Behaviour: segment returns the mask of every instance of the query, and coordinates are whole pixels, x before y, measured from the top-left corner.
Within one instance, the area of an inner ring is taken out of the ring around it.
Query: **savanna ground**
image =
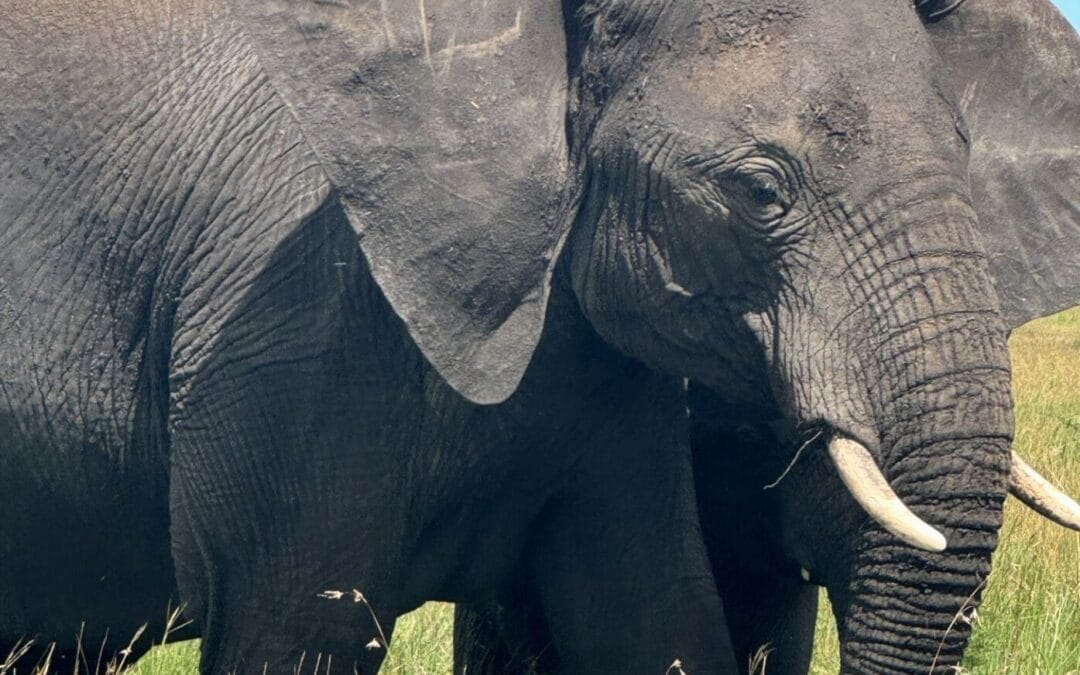
[[[1080,536],[1049,523],[1010,498],[1006,508],[1005,524],[991,577],[964,665],[965,671],[981,675],[1029,674],[1060,675],[1080,673]],[[1017,450],[1041,472],[1072,495],[1080,495],[1080,307],[1031,323],[1014,332],[1010,342],[1017,416]],[[382,674],[443,675],[451,672],[452,605],[431,603],[400,620]],[[189,675],[197,671],[197,641],[155,648],[128,671],[129,675]],[[811,673],[831,675],[839,671],[835,625],[826,601],[819,612],[817,648]]]

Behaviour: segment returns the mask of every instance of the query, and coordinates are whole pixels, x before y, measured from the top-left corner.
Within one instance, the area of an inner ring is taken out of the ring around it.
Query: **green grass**
[[[1046,521],[1010,498],[1006,508],[1005,526],[972,643],[965,659],[965,669],[979,675],[1011,675],[1080,673],[1080,534],[1068,532]],[[1009,345],[1013,361],[1017,425],[1017,450],[1041,472],[1072,495],[1080,495],[1080,307],[1027,325],[1015,332]],[[449,674],[451,666],[452,612],[451,605],[431,603],[400,620],[383,674]],[[136,675],[187,675],[196,671],[198,647],[192,642],[155,649],[135,666]],[[826,601],[819,612],[817,647],[812,672],[830,675],[839,672],[836,630]]]
[[[191,640],[184,642],[171,644],[154,648],[139,660],[130,671],[131,675],[190,675],[198,672],[199,652],[199,640]]]
[[[1080,535],[1054,525],[1011,498],[1006,506],[1005,525],[978,626],[964,665],[979,674],[1080,672]],[[1080,495],[1080,307],[1027,325],[1015,332],[1009,345],[1012,358],[1017,424],[1016,450],[1045,476],[1073,496]]]
[[[446,603],[428,603],[424,607],[401,618],[396,626],[392,645],[387,660],[381,669],[381,675],[397,674],[404,675],[445,675],[452,671],[453,606]]]

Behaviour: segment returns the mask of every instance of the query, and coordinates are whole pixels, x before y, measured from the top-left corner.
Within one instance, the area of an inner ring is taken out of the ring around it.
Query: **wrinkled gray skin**
[[[611,342],[656,366],[698,375],[691,399],[696,478],[705,531],[741,669],[761,644],[771,643],[768,673],[806,672],[813,637],[816,585],[827,587],[839,627],[842,672],[883,673],[951,672],[962,656],[972,626],[956,617],[977,607],[1000,525],[1011,429],[1005,331],[1033,317],[1075,304],[1080,216],[1080,51],[1075,33],[1047,2],[972,0],[949,14],[955,3],[921,3],[921,16],[904,2],[818,3],[604,3],[592,25],[614,52],[596,49],[583,71],[623,74],[627,88],[611,94],[589,135],[590,188],[582,214],[600,228],[578,230],[574,277],[586,312]],[[545,649],[545,627],[527,580],[502,605],[459,612],[457,668],[472,673],[517,672],[538,658],[542,671],[559,672],[556,650]],[[844,491],[824,452],[824,441],[838,431],[872,447],[893,488],[913,510],[944,533],[950,546],[941,554],[904,546],[867,518]],[[805,453],[773,491],[760,490],[783,472],[799,447]],[[656,120],[678,102],[669,124]],[[650,291],[666,281],[669,294]],[[605,323],[603,316],[634,317]]]
[[[521,583],[531,589],[568,671],[661,672],[678,656],[689,672],[730,672],[736,667],[697,527],[679,379],[687,376],[725,393],[728,404],[859,440],[873,451],[896,491],[951,542],[943,555],[913,550],[859,515],[841,523],[850,541],[837,603],[846,671],[909,672],[988,573],[1003,501],[1012,428],[1003,311],[1049,307],[1077,289],[1075,175],[1073,89],[1061,99],[1061,67],[1052,53],[1017,71],[1036,84],[974,90],[952,43],[985,55],[989,32],[925,21],[902,0],[630,3],[477,2],[385,2],[171,2],[164,6],[48,1],[5,15],[0,46],[0,404],[0,488],[12,513],[0,538],[0,634],[6,642],[28,633],[63,640],[85,619],[89,644],[126,634],[177,596],[202,631],[204,672],[290,672],[301,656],[333,654],[334,669],[373,671],[382,653],[361,647],[376,631],[363,607],[316,598],[320,590],[360,588],[389,632],[396,615],[434,597],[483,604]],[[985,170],[991,152],[1028,158],[1006,177]],[[967,629],[945,636],[938,666],[957,663]],[[1039,101],[1022,135],[998,111]],[[992,278],[988,249],[1023,273]],[[876,583],[902,608],[881,612]],[[801,548],[798,561],[816,574],[820,564]],[[993,221],[1015,210],[1032,222]]]

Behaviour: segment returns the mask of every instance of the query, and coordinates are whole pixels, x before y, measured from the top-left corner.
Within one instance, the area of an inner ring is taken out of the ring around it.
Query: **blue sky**
[[[1071,22],[1076,27],[1080,28],[1080,0],[1054,0],[1054,3]]]

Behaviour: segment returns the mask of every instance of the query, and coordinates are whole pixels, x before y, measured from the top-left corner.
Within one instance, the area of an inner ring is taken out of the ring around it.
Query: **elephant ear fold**
[[[565,128],[566,102],[566,45],[560,2],[546,0],[226,0],[271,84],[292,114],[329,177],[380,288],[426,357],[453,388],[476,403],[496,403],[514,393],[542,331],[552,265],[569,223],[563,194],[569,174]]]
[[[945,75],[968,126],[971,144],[970,173],[971,188],[1004,316],[1010,329],[1030,320],[1080,303],[1080,41],[1075,31],[1048,0],[970,0],[927,26],[945,63]]]

